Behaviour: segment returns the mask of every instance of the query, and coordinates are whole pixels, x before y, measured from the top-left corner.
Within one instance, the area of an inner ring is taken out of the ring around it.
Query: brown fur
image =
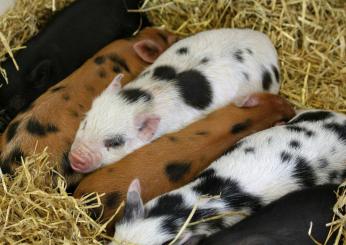
[[[259,94],[254,96],[260,101],[259,106],[252,108],[239,108],[233,105],[227,106],[210,114],[206,118],[196,122],[178,132],[163,136],[152,143],[141,148],[114,164],[105,167],[85,177],[78,186],[74,194],[75,197],[80,197],[85,194],[93,192],[106,193],[106,197],[103,199],[104,207],[103,219],[107,219],[112,215],[122,199],[126,196],[127,189],[131,181],[135,178],[139,178],[142,188],[142,197],[145,202],[159,195],[182,186],[190,181],[202,170],[219,157],[228,148],[242,138],[250,134],[267,128],[284,119],[288,119],[294,116],[294,111],[286,101],[275,95],[267,94]],[[189,167],[182,165],[180,169],[183,173],[180,179],[170,180],[166,174],[166,165],[173,162],[184,163],[190,163]],[[111,202],[107,199],[107,193],[113,193],[117,192],[119,197],[117,201]],[[244,121],[246,126],[234,133],[230,133],[235,127],[239,128],[239,125],[244,125]],[[109,225],[110,231],[114,225],[114,222]],[[106,205],[110,202],[113,205]]]
[[[114,70],[119,71],[118,67],[114,68],[115,64],[112,60],[115,54],[126,61],[130,72],[125,69],[120,69],[124,76],[121,82],[124,85],[136,77],[149,64],[141,59],[134,51],[133,46],[137,41],[145,39],[150,39],[159,44],[163,51],[170,45],[162,39],[162,35],[168,37],[168,33],[155,28],[146,28],[136,36],[132,38],[118,40],[111,43],[88,60],[77,70],[65,79],[57,84],[42,95],[32,104],[30,109],[14,118],[12,123],[19,122],[17,132],[11,141],[7,142],[6,136],[11,125],[11,123],[0,139],[0,143],[3,147],[0,162],[2,168],[12,170],[19,165],[13,161],[4,163],[15,147],[19,147],[25,155],[32,153],[37,143],[36,152],[40,152],[48,145],[48,151],[51,155],[51,160],[57,162],[57,168],[66,178],[68,185],[75,185],[80,179],[82,175],[72,172],[72,169],[65,170],[61,165],[63,154],[68,152],[72,143],[77,129],[86,111],[90,109],[92,101],[95,97],[101,93],[112,80],[116,74]],[[43,136],[38,136],[30,134],[26,128],[29,120],[34,118],[46,127],[49,123],[55,126],[59,130],[52,130]],[[171,34],[169,34],[171,38],[176,38]]]

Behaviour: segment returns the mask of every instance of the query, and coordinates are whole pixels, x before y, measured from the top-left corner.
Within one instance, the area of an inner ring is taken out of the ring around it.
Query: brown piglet
[[[208,115],[204,118],[179,131],[165,135],[151,143],[137,150],[114,164],[104,167],[85,177],[78,186],[74,194],[77,198],[93,192],[106,193],[102,198],[103,208],[102,220],[106,220],[112,216],[122,200],[126,197],[128,186],[134,178],[138,178],[142,186],[142,197],[145,202],[159,195],[182,186],[191,181],[201,171],[220,156],[236,142],[246,136],[274,125],[275,123],[290,119],[295,113],[291,106],[279,96],[265,93],[252,95],[246,100],[241,108],[231,104]],[[92,215],[98,216],[101,209],[95,209]],[[114,219],[108,227],[111,233],[115,221]]]
[[[51,88],[32,103],[28,109],[14,118],[0,139],[2,150],[0,164],[3,173],[13,173],[14,169],[19,166],[21,157],[31,154],[36,146],[36,152],[40,152],[47,146],[51,157],[51,161],[56,162],[56,169],[66,178],[68,190],[71,194],[83,175],[74,172],[70,166],[68,159],[68,153],[77,130],[84,115],[91,107],[92,100],[102,92],[118,73],[125,74],[121,82],[123,86],[132,80],[149,65],[163,52],[177,40],[176,36],[156,28],[146,28],[133,37],[114,41],[102,49],[68,77]]]

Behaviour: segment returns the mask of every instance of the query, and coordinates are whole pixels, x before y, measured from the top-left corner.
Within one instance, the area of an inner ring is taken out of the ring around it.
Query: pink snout
[[[83,149],[81,148],[73,149],[69,154],[69,159],[71,167],[74,171],[81,173],[87,173],[92,171],[100,167],[101,163],[101,158],[100,154],[97,153],[83,147]]]

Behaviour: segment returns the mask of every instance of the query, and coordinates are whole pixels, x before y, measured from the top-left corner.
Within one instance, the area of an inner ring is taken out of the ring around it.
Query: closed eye
[[[123,136],[119,135],[116,136],[105,140],[104,141],[104,145],[107,149],[112,148],[116,148],[125,144],[125,141]]]

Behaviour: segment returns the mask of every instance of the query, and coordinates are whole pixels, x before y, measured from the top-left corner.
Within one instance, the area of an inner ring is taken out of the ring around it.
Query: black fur
[[[277,82],[279,82],[279,78],[280,80],[279,76],[279,72],[276,66],[273,65],[271,66],[274,74]]]
[[[209,83],[205,76],[200,72],[196,70],[188,70],[178,74],[177,79],[177,85],[181,95],[187,105],[201,110],[207,108],[211,104],[212,100],[212,91]]]
[[[177,49],[176,53],[179,55],[184,55],[188,54],[189,50],[187,47],[182,47],[178,49]]]
[[[248,147],[244,148],[244,153],[246,154],[251,153],[255,153],[255,148],[253,147]]]
[[[141,22],[141,16],[137,13],[129,13],[126,9],[134,9],[138,8],[139,2],[135,0],[85,0],[81,1],[76,1],[61,11],[57,12],[48,22],[42,30],[30,40],[24,44],[26,48],[18,51],[14,55],[20,69],[16,70],[11,59],[8,59],[0,64],[0,66],[6,70],[9,82],[8,85],[0,75],[0,84],[4,85],[0,88],[0,108],[5,108],[9,115],[13,118],[39,96],[49,88],[69,75],[79,67],[90,57],[95,53],[113,40],[131,36],[133,32],[137,30]],[[145,19],[141,27],[148,25],[148,23]],[[58,92],[54,89],[50,92]]]
[[[243,75],[246,81],[249,81],[249,74],[245,72],[242,72]]]
[[[244,62],[243,51],[239,49],[235,51],[234,54],[234,58],[241,63],[242,63]]]
[[[272,84],[272,81],[270,73],[269,74],[268,70],[265,69],[262,74],[262,86],[265,91],[269,91]]]
[[[301,143],[299,141],[295,140],[291,140],[289,143],[289,146],[294,149],[298,149],[301,148]]]
[[[288,153],[289,152],[282,151],[280,154],[281,161],[284,162],[290,162],[292,158],[292,154]]]
[[[305,158],[301,157],[297,157],[295,165],[295,169],[292,177],[295,177],[299,183],[305,187],[311,187],[315,185],[316,175],[315,177],[314,171]]]
[[[141,99],[147,102],[153,99],[151,93],[148,92],[144,90],[137,88],[130,88],[128,89],[123,89],[120,93],[123,98],[127,101],[131,103],[137,102],[137,101]]]
[[[323,125],[325,129],[331,130],[332,131],[337,134],[340,140],[344,142],[346,145],[346,122],[344,122],[344,124],[330,123]]]
[[[290,121],[289,120],[288,124],[296,124],[302,122],[310,122],[323,121],[327,119],[332,117],[334,115],[330,112],[326,111],[312,111],[310,112],[306,112],[301,114]]]
[[[176,182],[183,178],[185,174],[189,172],[191,167],[191,162],[180,161],[176,161],[174,162],[169,162],[165,167],[165,173],[168,177],[171,182]]]
[[[98,76],[101,78],[105,78],[107,75],[106,71],[104,69],[100,69],[98,72]]]
[[[98,65],[103,64],[105,61],[106,60],[104,56],[98,56],[94,58],[94,63]]]
[[[229,147],[223,154],[224,155],[230,154],[234,151],[242,146],[243,142],[244,141],[238,141],[238,142]]]
[[[115,191],[107,193],[106,193],[104,198],[104,202],[103,202],[106,207],[111,208],[111,207],[116,208],[119,203],[121,195],[119,192]]]
[[[21,148],[17,147],[16,147],[6,156],[2,156],[1,168],[4,174],[8,173],[9,174],[13,174],[12,168],[11,165],[13,163],[17,163],[18,165],[21,161],[21,157],[25,158],[25,155]]]
[[[153,73],[153,77],[154,79],[163,80],[169,81],[175,79],[177,74],[176,73],[175,69],[171,66],[165,65],[161,66],[159,66],[154,69]]]
[[[108,55],[108,57],[115,65],[119,65],[123,69],[128,72],[130,72],[129,66],[128,65],[125,59],[124,59],[115,53],[111,53],[113,54]]]
[[[14,121],[16,122],[13,122],[9,125],[7,130],[6,137],[7,142],[10,142],[15,136],[17,132],[17,128],[18,128],[20,122],[18,121]]]
[[[232,126],[231,131],[232,134],[236,134],[248,129],[252,124],[252,123],[251,119],[246,119],[244,122],[238,123]]]
[[[307,129],[307,128],[299,126],[293,125],[286,125],[285,128],[290,131],[293,132],[300,133],[304,133],[306,137],[311,137],[315,135],[315,132],[312,131]]]
[[[203,177],[200,177],[201,181],[197,185],[193,187],[193,190],[201,195],[215,196],[220,195],[221,199],[223,199],[227,204],[229,208],[236,210],[240,210],[241,208],[248,207],[253,211],[257,210],[262,206],[260,198],[252,195],[241,190],[237,182],[230,179],[225,179],[214,174]]]
[[[328,160],[324,158],[318,160],[319,162],[319,168],[324,168],[328,166],[329,164]]]
[[[223,245],[227,244],[234,245],[275,245],[279,244],[283,245],[300,244],[314,244],[307,233],[311,221],[313,223],[312,230],[312,236],[318,241],[324,241],[328,233],[329,228],[324,225],[331,221],[333,215],[332,208],[336,201],[336,197],[334,193],[338,186],[334,185],[325,185],[291,193],[270,204],[262,209],[258,212],[246,218],[242,221],[236,224],[208,237],[199,243],[199,245]],[[336,240],[334,235],[330,241]]]
[[[47,133],[55,133],[59,131],[59,129],[54,125],[49,123],[46,125],[41,124],[39,121],[34,118],[32,118],[27,122],[26,129],[30,134],[41,137],[46,136]]]
[[[209,58],[205,57],[201,59],[200,64],[205,64],[209,62]]]

